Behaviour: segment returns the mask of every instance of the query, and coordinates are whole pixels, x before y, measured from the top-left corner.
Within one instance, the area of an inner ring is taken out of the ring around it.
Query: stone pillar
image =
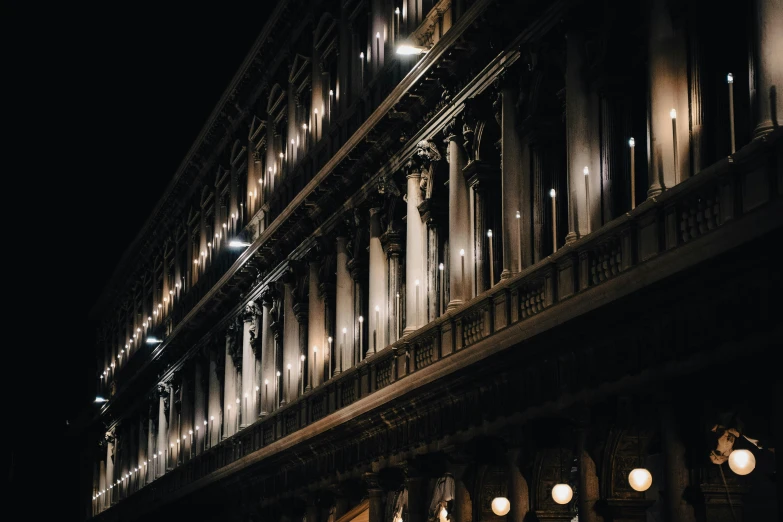
[[[106,492],[106,499],[104,508],[107,508],[113,504],[116,500],[115,491],[117,491],[116,484],[114,460],[114,439],[110,436],[107,442],[106,457],[106,479],[109,485],[113,487]]]
[[[256,312],[255,304],[250,303],[245,310],[242,317],[242,357],[243,361],[242,365],[245,370],[242,381],[241,408],[241,429],[253,423],[256,417],[255,412],[255,392],[256,378],[255,371],[256,359],[251,342],[251,331],[254,331]]]
[[[347,244],[347,237],[337,237],[336,244],[337,257],[336,268],[336,322],[335,326],[337,353],[334,375],[336,375],[351,367],[353,359],[354,333],[354,285],[347,266],[349,259],[346,248]]]
[[[192,397],[192,385],[190,372],[184,374],[181,380],[180,397],[179,434],[180,441],[178,460],[181,465],[189,460],[191,454],[192,442],[191,438],[188,432],[193,431],[192,408],[193,410]],[[188,361],[186,368],[192,370]]]
[[[223,411],[222,438],[224,439],[230,436],[234,433],[235,429],[234,415],[236,411],[235,405],[237,378],[237,370],[234,362],[231,345],[235,341],[231,338],[234,334],[233,330],[229,329],[226,335],[226,344],[224,384],[224,388],[223,399],[224,397]]]
[[[687,62],[684,28],[675,27],[667,0],[651,0],[650,5],[649,32],[649,111],[651,139],[650,144],[650,160],[648,196],[653,197],[687,178],[690,172],[689,103],[686,62]],[[677,146],[675,150],[673,123],[671,116],[672,109],[676,110],[676,122]],[[675,151],[677,159],[675,167]]]
[[[306,352],[301,350],[299,339],[300,323],[296,315],[294,304],[293,291],[293,281],[285,282],[283,300],[284,312],[284,329],[283,336],[285,379],[284,382],[284,396],[288,402],[303,393],[303,389],[300,385],[304,366],[300,356]],[[291,365],[290,377],[289,379],[288,365]]]
[[[310,367],[308,353],[308,326],[309,322],[308,315],[308,308],[306,303],[297,303],[294,307],[294,311],[297,324],[298,337],[297,338],[301,373],[299,387],[300,394],[310,390]]]
[[[382,350],[387,344],[388,304],[387,289],[387,265],[381,241],[382,230],[380,220],[381,208],[371,208],[370,213],[369,275],[369,318],[368,316],[370,334],[369,341],[368,356]]]
[[[754,137],[759,137],[769,133],[783,121],[783,66],[779,51],[783,48],[783,3],[779,0],[756,0],[755,5],[755,37],[753,42],[754,52],[753,73],[751,81],[751,99],[755,124]]]
[[[431,207],[422,216],[422,220],[426,227],[426,249],[427,257],[425,273],[426,273],[426,280],[424,281],[427,299],[427,313],[424,321],[428,323],[436,318],[440,315],[441,305],[440,299],[442,294],[440,286],[440,278],[441,274],[438,267],[441,261],[439,257],[439,239],[439,225],[433,214]],[[442,308],[445,310],[445,303]],[[431,199],[427,203],[432,203]]]
[[[354,283],[354,308],[353,312],[354,322],[354,335],[355,343],[353,348],[354,366],[364,359],[364,353],[368,347],[368,324],[367,320],[368,300],[368,286],[366,282],[368,278],[368,273],[366,262],[360,258],[355,257],[349,264],[351,277]],[[363,322],[358,319],[364,318]]]
[[[501,130],[501,174],[502,196],[502,252],[503,268],[499,278],[503,279],[511,277],[522,269],[521,249],[520,245],[522,232],[529,230],[530,211],[527,205],[521,205],[521,198],[520,183],[524,183],[525,174],[522,164],[523,145],[516,129],[516,104],[518,96],[518,91],[507,76],[511,74],[508,70],[500,80]]]
[[[425,275],[424,268],[424,233],[418,207],[421,202],[421,191],[420,187],[421,175],[416,166],[407,173],[406,263],[406,277],[405,314],[406,322],[403,335],[407,335],[425,324],[426,296],[424,286]],[[416,281],[420,281],[417,289]]]
[[[308,332],[308,362],[310,365],[309,371],[311,372],[309,385],[314,388],[320,385],[323,381],[323,372],[319,370],[323,368],[323,359],[325,352],[324,346],[327,344],[324,326],[324,317],[325,313],[323,300],[319,294],[320,279],[319,278],[320,261],[311,261],[309,265],[309,298],[308,313],[309,317]]]
[[[208,416],[207,447],[210,448],[220,441],[220,426],[222,425],[221,394],[221,369],[218,364],[219,356],[217,352],[218,347],[211,345],[209,355],[209,369],[208,384],[209,388],[208,407]]]
[[[323,357],[321,358],[319,353],[319,367],[325,381],[331,378],[332,370],[332,352],[334,349],[334,341],[335,329],[334,325],[335,317],[335,294],[336,290],[335,285],[332,281],[321,281],[319,288],[319,293],[323,303],[324,346]],[[328,342],[330,337],[332,338],[332,343]],[[333,267],[330,272],[334,274]]]
[[[267,293],[263,295],[262,308],[261,345],[261,362],[263,381],[259,384],[261,395],[261,399],[260,416],[264,416],[276,409],[274,398],[275,397],[276,369],[274,357],[274,343],[273,334],[270,327],[270,318],[272,303],[271,295]]]
[[[684,494],[689,485],[689,470],[686,458],[686,447],[678,431],[678,423],[674,416],[671,405],[665,405],[660,409],[661,415],[661,428],[662,448],[664,455],[664,473],[665,489],[663,497],[665,503],[664,508],[670,522],[696,522],[693,507],[688,504],[684,498]]]
[[[530,509],[528,485],[519,468],[519,458],[520,450],[517,448],[512,448],[507,452],[508,462],[508,497],[510,504],[510,511],[508,515],[508,522],[524,522]]]
[[[425,522],[428,507],[426,496],[426,478],[421,475],[419,470],[411,467],[409,467],[407,472],[406,485],[408,492],[408,522]],[[466,521],[457,521],[460,522],[468,522]]]
[[[568,32],[567,39],[566,89],[567,152],[568,160],[567,166],[570,212],[573,216],[569,221],[569,229],[565,243],[570,243],[599,226],[595,218],[600,215],[600,178],[597,147],[594,151],[592,144],[596,140],[597,122],[591,121],[593,98],[588,89],[583,73],[585,69],[584,56],[586,45],[583,33],[578,30]],[[584,171],[585,166],[589,169],[589,216]]]
[[[387,230],[382,237],[382,241],[386,254],[388,281],[387,298],[388,321],[386,326],[389,333],[388,338],[389,345],[395,342],[401,337],[402,330],[401,273],[402,238],[399,233],[393,230]]]
[[[470,254],[470,204],[468,188],[463,173],[466,157],[457,135],[458,121],[454,120],[443,130],[447,137],[448,149],[449,173],[449,277],[450,300],[446,310],[452,310],[460,306],[472,297],[473,258]]]
[[[470,176],[468,182],[471,188],[473,215],[471,224],[472,228],[473,245],[470,253],[465,253],[474,259],[475,271],[472,275],[475,279],[475,296],[491,288],[490,275],[490,265],[492,261],[489,257],[488,238],[487,234],[491,223],[488,207],[490,203],[492,192],[490,188],[491,176],[489,169],[486,165],[479,165],[477,160],[466,166],[465,174]],[[495,273],[496,280],[499,274]]]
[[[601,166],[600,174],[601,180],[600,192],[601,200],[597,210],[603,209],[599,220],[596,225],[607,223],[623,213],[631,209],[630,202],[630,186],[629,153],[628,139],[631,133],[628,107],[620,97],[619,91],[624,86],[616,86],[617,91],[612,87],[606,89],[600,96],[599,101],[601,114],[600,118],[601,136],[600,152]]]
[[[159,385],[157,391],[159,404],[158,409],[158,428],[156,445],[158,449],[157,461],[155,463],[155,478],[161,475],[165,472],[167,465],[167,458],[170,449],[169,446],[168,423],[166,412],[166,404],[169,399],[167,386],[163,385]]]
[[[195,445],[193,455],[201,454],[204,448],[204,441],[207,434],[207,430],[208,426],[204,424],[206,418],[206,394],[205,389],[208,385],[207,381],[208,377],[205,373],[205,362],[203,356],[198,356],[195,361],[194,384],[194,409],[193,413],[194,437],[193,441]]]
[[[596,512],[595,507],[600,498],[599,484],[594,461],[585,450],[585,434],[584,430],[577,430],[577,454],[579,455],[578,476],[578,486],[579,490],[578,499],[578,504],[579,518],[580,522],[602,522],[604,518]]]
[[[169,395],[169,407],[168,412],[169,416],[168,427],[168,439],[169,457],[167,460],[167,469],[173,469],[177,464],[179,456],[177,440],[179,439],[179,417],[177,407],[178,397],[173,383],[169,383],[168,393]]]
[[[367,484],[367,491],[369,499],[369,522],[384,522],[384,506],[383,497],[384,493],[382,488],[380,487],[377,474],[373,473],[365,473],[365,480]]]
[[[152,457],[157,454],[157,447],[156,442],[158,425],[157,416],[157,404],[153,403],[150,405],[148,419],[147,444],[146,459],[148,460],[146,469],[146,482],[150,482],[154,480],[156,470],[157,458]]]
[[[105,459],[102,458],[99,462],[98,475],[98,492],[107,491],[98,496],[95,503],[95,514],[99,513],[106,508],[106,500],[108,496],[108,484],[106,472],[107,470],[107,465]]]

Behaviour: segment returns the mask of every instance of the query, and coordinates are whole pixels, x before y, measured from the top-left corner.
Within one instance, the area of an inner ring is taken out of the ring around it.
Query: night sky
[[[84,4],[64,1],[53,6],[18,2],[5,3],[0,12],[3,37],[2,87],[3,111],[3,177],[11,183],[4,192],[4,212],[13,240],[5,245],[6,285],[17,295],[5,310],[15,324],[12,344],[3,348],[13,356],[5,359],[6,405],[11,405],[13,418],[23,419],[18,429],[7,429],[5,460],[13,495],[28,495],[54,478],[62,502],[53,507],[68,520],[77,520],[78,454],[68,433],[76,418],[93,404],[98,373],[94,356],[96,324],[87,316],[127,246],[134,239],[259,33],[274,2],[247,3],[183,4],[180,10],[161,11],[160,4]]]

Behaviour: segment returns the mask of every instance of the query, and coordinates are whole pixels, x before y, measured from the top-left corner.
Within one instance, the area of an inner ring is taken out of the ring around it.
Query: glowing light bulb
[[[268,379],[265,379],[264,382],[265,385],[268,385]]]
[[[509,500],[505,497],[496,497],[491,504],[491,508],[494,514],[498,516],[504,516],[509,513],[510,509],[510,504]]]
[[[585,166],[583,170],[583,173],[586,177],[589,173],[589,170],[587,166]]]
[[[291,363],[287,364],[287,369],[290,370],[291,368],[291,364],[289,364]]]
[[[379,39],[380,37],[380,33],[378,32],[376,32],[376,39]]]
[[[284,156],[285,155],[281,152],[280,154],[279,152],[279,157],[282,159]]]
[[[394,12],[396,13],[394,14],[400,14],[400,10],[399,7],[397,7]]]
[[[375,307],[375,311],[377,312],[379,311],[379,307],[377,304]]]
[[[650,488],[652,481],[651,473],[646,468],[636,468],[629,473],[628,480],[631,487],[636,491],[643,492]]]
[[[552,490],[552,496],[554,501],[559,504],[562,505],[566,504],[570,502],[573,496],[573,491],[571,487],[567,484],[556,484]]]
[[[360,317],[358,319],[361,324],[362,322],[363,324],[364,320],[363,316],[359,316]]]
[[[465,253],[464,249],[460,249],[460,252],[459,253],[461,257],[464,257]]]
[[[332,96],[333,96],[334,92],[331,88],[329,91],[329,95]]]
[[[444,269],[444,265],[443,263],[439,263],[439,267],[438,265],[439,270],[443,271]]]
[[[301,355],[300,358],[301,361],[305,361],[305,355]]]
[[[277,377],[280,377],[281,373],[282,372],[278,371],[276,373]]]
[[[487,233],[487,237],[491,237],[490,238],[493,236],[492,231],[490,228]]]
[[[521,218],[521,214],[520,211],[516,211],[515,217],[517,218],[515,219],[519,219]]]
[[[628,143],[630,147],[634,147],[635,145],[635,140],[632,136],[630,139],[629,137]]]
[[[360,59],[364,59],[364,53],[362,52],[360,52],[360,56],[359,54]]]
[[[677,118],[676,117],[676,111],[673,107],[670,112],[670,117],[673,119]]]
[[[307,130],[307,124],[305,123],[303,123],[302,128],[305,130]]]
[[[750,473],[755,469],[756,461],[755,456],[749,450],[743,449],[733,450],[729,456],[728,462],[731,470],[738,475],[746,475]]]
[[[727,83],[732,84],[734,80],[733,74],[732,73],[728,73],[727,76]]]
[[[347,328],[343,328],[342,331],[344,334],[347,333]]]
[[[255,386],[255,391],[258,392],[259,390],[259,386]],[[206,424],[206,421],[205,422]]]
[[[551,189],[549,194],[550,196],[550,197],[554,198],[556,197],[556,193],[555,189]]]

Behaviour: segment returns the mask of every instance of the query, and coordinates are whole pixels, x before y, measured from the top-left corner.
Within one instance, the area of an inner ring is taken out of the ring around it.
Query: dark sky
[[[97,377],[94,355],[95,325],[86,317],[129,242],[135,237],[259,33],[274,2],[185,3],[178,9],[136,2],[129,4],[62,2],[47,5],[30,2],[6,2],[0,9],[3,44],[2,75],[3,175],[11,183],[4,192],[4,213],[12,235],[23,243],[5,251],[7,285],[18,290],[18,305],[8,316],[17,322],[5,378],[13,414],[23,419],[28,442],[6,454],[5,463],[11,465],[11,482],[25,488],[41,478],[42,468],[32,466],[28,449],[33,439],[50,443],[67,433],[67,427],[94,399]],[[48,456],[47,467],[73,470],[74,453],[60,451]],[[75,499],[65,498],[61,513],[75,513]],[[78,495],[71,484],[65,497]]]

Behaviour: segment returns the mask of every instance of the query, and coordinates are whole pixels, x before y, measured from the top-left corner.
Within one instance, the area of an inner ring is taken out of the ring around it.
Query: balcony
[[[617,219],[494,287],[330,380],[141,488],[121,504],[98,516],[109,517],[124,505],[140,514],[157,502],[173,500],[328,432],[394,400],[413,393],[423,394],[423,387],[502,352],[548,330],[710,260],[740,245],[783,228],[783,133],[780,128],[765,138],[751,143],[731,157],[722,160]],[[637,374],[647,366],[687,354],[657,353],[642,361],[630,357],[619,362],[624,373]],[[580,376],[583,386],[612,381],[617,377],[604,374],[586,358]]]

